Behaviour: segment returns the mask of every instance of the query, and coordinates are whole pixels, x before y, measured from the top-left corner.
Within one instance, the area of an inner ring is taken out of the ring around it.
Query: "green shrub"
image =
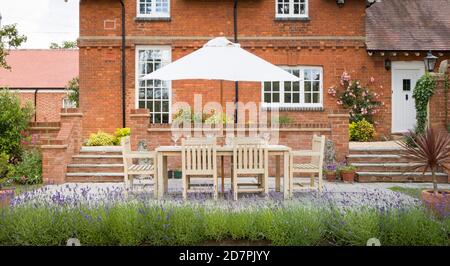
[[[96,132],[98,133],[92,133],[85,144],[87,146],[111,146],[115,145],[116,141],[116,137],[114,135],[101,131]]]
[[[37,150],[28,150],[23,153],[21,161],[16,165],[12,171],[11,176],[14,182],[21,184],[27,184],[29,185],[42,183],[42,160],[40,152]]]
[[[359,141],[363,142],[370,141],[374,138],[375,133],[375,129],[373,125],[364,119],[363,120],[356,122],[354,122],[350,123],[349,128],[349,133],[351,142],[352,141]]]
[[[116,145],[120,145],[121,143],[121,139],[126,136],[130,136],[131,132],[131,129],[129,128],[117,128],[115,132],[115,135],[116,139],[114,144]]]
[[[0,188],[4,185],[9,181],[9,177],[11,172],[13,168],[12,164],[9,163],[9,157],[8,155],[4,153],[0,153]]]
[[[30,121],[34,113],[31,103],[28,103],[22,107],[18,96],[6,89],[0,89],[0,152],[9,155],[10,159],[19,158],[22,151],[22,146],[21,142],[25,137],[23,133],[28,127]]]

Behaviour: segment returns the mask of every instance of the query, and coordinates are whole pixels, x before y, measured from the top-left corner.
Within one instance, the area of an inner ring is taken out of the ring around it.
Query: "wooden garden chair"
[[[292,197],[293,189],[317,189],[321,192],[322,188],[323,162],[324,157],[325,141],[325,136],[318,136],[314,135],[312,142],[312,150],[307,150],[291,151],[290,161],[290,165],[289,196]],[[298,173],[301,174],[310,174],[310,179],[308,183],[305,183],[300,181],[296,181],[294,175]],[[312,160],[308,163],[294,163],[294,157],[308,157]],[[318,176],[318,186],[316,186],[315,179],[316,173]]]
[[[156,175],[156,153],[147,151],[137,151],[135,152],[131,151],[130,137],[128,136],[121,139],[122,150],[124,170],[124,176],[125,190],[127,194],[129,190],[134,191],[134,178],[142,180],[145,179],[150,179],[150,184],[153,188],[154,195],[157,196]],[[146,160],[143,162],[139,162],[139,160]]]
[[[218,196],[218,186],[217,163],[217,159],[216,157],[217,153],[216,138],[188,138],[186,139],[182,139],[182,176],[183,198],[185,201],[187,198],[187,193],[199,191],[199,189],[191,183],[191,177],[199,177],[204,178],[211,177],[213,182],[213,196],[216,200]]]
[[[267,195],[268,191],[268,146],[262,139],[251,137],[237,137],[232,139],[233,149],[232,187],[234,200],[238,200],[238,193],[252,193],[261,192]],[[239,178],[245,176],[257,176],[256,182],[239,182]]]

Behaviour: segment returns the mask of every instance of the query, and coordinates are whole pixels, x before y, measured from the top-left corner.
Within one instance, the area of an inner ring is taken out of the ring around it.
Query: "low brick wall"
[[[48,140],[46,144],[41,145],[42,156],[43,178],[45,184],[57,184],[64,183],[67,170],[67,166],[70,162],[73,155],[79,153],[82,143],[82,113],[80,113],[78,109],[72,108],[74,109],[61,109],[60,119],[61,127],[56,137]]]
[[[336,153],[338,161],[343,161],[348,153],[348,144],[349,140],[348,129],[348,114],[344,113],[332,113],[327,115],[328,123],[311,123],[287,125],[280,127],[278,133],[279,140],[278,144],[290,146],[293,150],[300,150],[311,149],[312,135],[323,135],[332,140],[335,145]],[[142,140],[146,141],[150,151],[160,146],[173,145],[171,129],[171,125],[149,124],[149,114],[147,109],[134,109],[130,117],[129,126],[131,129],[131,140],[133,149],[137,149],[138,142]],[[241,127],[233,130],[235,135],[244,133],[248,135],[257,133],[254,129]],[[169,169],[181,169],[181,159],[174,158],[169,161]],[[275,160],[271,157],[270,164],[270,171],[272,175],[275,170]],[[218,138],[219,144],[223,145],[224,141],[225,131],[220,135],[223,136]],[[229,157],[225,161],[225,168],[229,170]],[[195,135],[193,130],[190,135]],[[177,140],[180,146],[181,140]],[[195,130],[201,131],[200,128]]]

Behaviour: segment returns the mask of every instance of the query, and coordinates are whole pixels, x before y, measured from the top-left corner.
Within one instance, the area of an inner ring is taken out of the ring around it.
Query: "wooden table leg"
[[[164,191],[163,188],[163,180],[164,178],[163,173],[164,169],[163,164],[163,158],[164,156],[160,153],[158,151],[157,160],[157,181],[158,199],[162,199]]]
[[[167,193],[168,191],[168,171],[167,158],[165,155],[163,158],[163,170],[164,186],[164,193]]]
[[[288,199],[289,197],[289,191],[290,173],[290,168],[289,170],[290,162],[290,153],[288,152],[284,152],[283,159],[284,163],[283,170],[283,191],[284,199]]]
[[[281,160],[280,155],[276,155],[276,167],[275,184],[275,190],[276,192],[280,192],[281,176],[280,166],[280,162]]]
[[[225,183],[224,185],[225,180],[224,165],[224,156],[221,156],[221,190],[224,195],[225,191]]]

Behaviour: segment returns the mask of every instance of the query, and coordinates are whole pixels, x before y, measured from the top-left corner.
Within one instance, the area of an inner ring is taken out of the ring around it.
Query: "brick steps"
[[[427,172],[423,175],[421,171],[415,172],[411,170],[412,164],[406,159],[400,156],[401,148],[397,147],[359,147],[357,148],[351,148],[347,157],[347,161],[357,167],[357,176],[356,180],[359,182],[431,182],[432,180],[431,172]],[[448,183],[448,177],[446,173],[440,172],[437,175],[438,182],[444,183]]]
[[[87,147],[83,146],[80,151],[80,153],[72,157],[72,162],[67,167],[66,182],[123,182],[124,177],[123,172],[123,161],[120,148],[116,146],[108,147]]]

